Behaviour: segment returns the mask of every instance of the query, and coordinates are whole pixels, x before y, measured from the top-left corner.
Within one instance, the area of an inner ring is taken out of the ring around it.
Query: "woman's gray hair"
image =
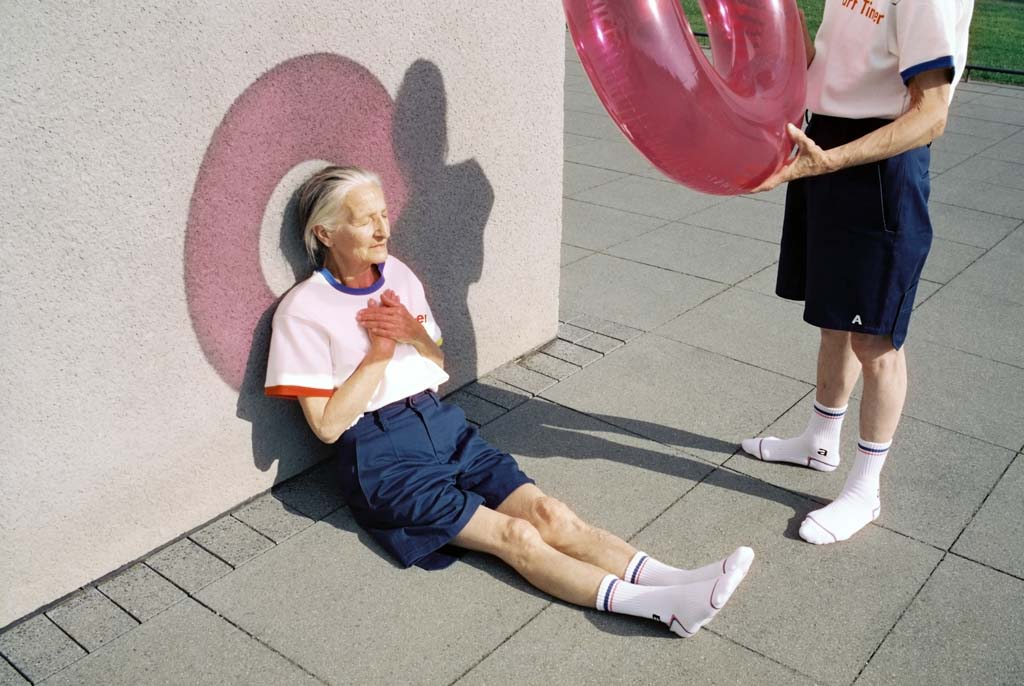
[[[337,217],[349,192],[355,188],[371,182],[381,188],[381,180],[377,174],[355,166],[328,166],[315,173],[301,185],[298,191],[298,219],[303,228],[303,238],[310,260],[316,265],[320,264],[323,247],[313,230],[315,226],[321,225],[331,231],[337,228]]]

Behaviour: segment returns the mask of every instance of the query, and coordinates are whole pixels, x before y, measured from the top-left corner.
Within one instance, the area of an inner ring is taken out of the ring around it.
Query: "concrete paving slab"
[[[45,615],[39,614],[0,634],[0,654],[32,682],[38,682],[64,668],[87,654],[85,650],[65,634]]]
[[[570,320],[573,326],[581,327],[589,331],[613,338],[617,339],[623,342],[628,342],[642,335],[645,331],[616,322],[604,319],[591,315],[584,314]]]
[[[0,686],[30,686],[31,683],[22,677],[14,667],[4,659],[0,658]]]
[[[525,472],[548,494],[565,502],[585,520],[628,539],[654,519],[713,469],[712,465],[681,454],[669,447],[629,433],[609,423],[536,398],[486,427],[482,433],[492,444],[514,455]]]
[[[761,270],[761,271],[736,284],[737,288],[748,290],[768,296],[775,297],[775,288],[777,279],[778,263],[776,262]]]
[[[961,116],[952,111],[947,118],[945,133],[956,132],[965,133],[980,137],[990,138],[994,141],[1001,141],[1020,131],[1022,127],[1010,124],[992,122]]]
[[[804,323],[802,319],[803,304],[732,287],[679,317],[656,329],[653,333],[796,379],[812,384],[816,382],[816,360],[820,337],[817,329]]]
[[[98,584],[98,588],[101,592],[127,611],[140,622],[144,622],[161,612],[171,605],[187,597],[185,593],[143,563],[136,563],[108,581]]]
[[[208,584],[233,570],[229,565],[186,538],[178,541],[160,551],[146,560],[147,564],[159,573],[190,594],[193,594]]]
[[[1024,164],[1024,143],[1008,143],[1002,142],[991,147],[980,153],[983,157],[1021,164]]]
[[[743,585],[713,622],[711,629],[741,645],[811,676],[820,683],[849,684],[940,560],[941,551],[872,525],[847,543],[817,547],[801,541],[796,534],[801,520],[816,504],[765,483],[719,469],[633,539],[632,544],[672,564],[693,567],[718,559],[739,545],[751,545],[757,556]],[[673,556],[662,551],[678,551]]]
[[[574,147],[594,142],[599,139],[570,133],[563,133],[563,149],[567,150]]]
[[[660,174],[635,148],[632,144],[620,136],[615,139],[603,138],[587,145],[576,146],[565,151],[565,159],[572,162],[637,175]],[[608,115],[601,115],[606,119]]]
[[[1024,100],[1016,90],[998,89],[991,93],[982,95],[971,102],[975,105],[1000,109],[1006,109],[1020,112],[1024,112]]]
[[[658,336],[647,335],[576,374],[544,393],[544,397],[656,441],[676,447],[688,454],[718,464],[728,458],[738,447],[738,440],[773,422],[811,389],[809,385]]]
[[[592,88],[589,81],[586,77],[568,73],[568,70],[564,79],[564,92],[592,92]]]
[[[245,506],[232,513],[235,518],[240,520],[277,544],[312,524],[313,520],[271,495],[267,494],[258,498]]]
[[[534,395],[557,383],[555,379],[535,371],[526,368],[516,363],[510,363],[496,369],[489,376],[510,385]]]
[[[699,193],[672,182],[632,176],[628,176],[608,183],[597,189],[593,188],[581,192],[565,193],[576,199],[604,206],[668,220],[679,220],[709,207],[723,202],[722,198]]]
[[[347,511],[340,511],[306,530],[201,592],[200,600],[266,644],[295,660],[329,683],[405,683],[413,674],[418,684],[449,684],[537,614],[550,600],[533,591],[508,568],[496,560],[470,554],[447,570],[427,572],[418,568],[400,569],[356,526]]]
[[[760,199],[760,195],[732,198],[712,207],[689,216],[686,223],[769,242],[776,244],[780,242],[784,211],[783,206]]]
[[[530,399],[531,395],[518,388],[491,377],[484,377],[479,380],[465,387],[465,391],[507,409],[511,409]]]
[[[664,220],[569,199],[563,201],[563,231],[562,238],[563,242],[589,250],[602,250],[627,240],[635,240],[656,228],[665,224]]]
[[[563,360],[579,367],[583,367],[603,357],[601,353],[591,349],[570,343],[564,340],[557,339],[540,349],[545,353],[556,358]]]
[[[624,343],[618,339],[603,335],[604,334],[593,333],[582,339],[578,345],[602,354],[608,354],[614,350],[622,346]]]
[[[946,240],[935,237],[921,277],[939,283],[947,283],[984,253],[983,249],[976,247]]]
[[[527,368],[558,380],[561,380],[569,376],[578,371],[580,367],[558,358],[541,352],[537,352],[521,360],[520,364]]]
[[[1019,454],[991,493],[953,548],[954,552],[1019,577],[1024,577],[1024,487],[1024,459]]]
[[[1020,190],[1024,190],[1024,164],[994,159],[982,156],[976,156],[950,170],[949,175],[955,177],[985,181],[998,186]]]
[[[275,545],[273,541],[257,532],[240,521],[228,515],[217,520],[190,535],[190,539],[235,568]]]
[[[608,249],[607,254],[723,283],[733,284],[759,271],[778,258],[778,248],[774,245],[740,236],[681,223],[671,223],[634,239],[625,241]]]
[[[459,686],[507,683],[604,685],[633,683],[654,685],[695,684],[721,686],[741,684],[793,686],[814,684],[811,679],[705,629],[693,639],[681,640],[653,621],[553,604],[455,683]]]
[[[651,330],[723,290],[724,286],[703,279],[602,254],[596,254],[561,269],[560,298],[562,303],[577,311],[622,323],[637,329]]]
[[[971,154],[954,152],[939,149],[941,150],[932,150],[930,161],[929,170],[933,175],[944,173],[971,158]]]
[[[971,519],[1013,457],[1013,452],[909,417],[903,417],[881,478],[882,514],[876,524],[947,550]],[[850,468],[855,461],[858,436],[857,426],[860,404],[855,398],[848,407],[840,451],[842,463],[834,473],[824,473],[794,465],[763,462],[741,452],[725,463],[727,467],[791,491],[803,493],[822,503],[829,503],[840,491]],[[789,438],[803,432],[812,411],[813,396],[809,395],[759,435]]]
[[[766,191],[752,194],[744,194],[742,197],[764,201],[784,205],[788,184],[782,184],[770,191]]]
[[[915,309],[919,307],[941,288],[944,285],[922,279],[919,282],[915,300]]]
[[[561,244],[560,261],[560,266],[565,266],[581,259],[593,253],[593,251],[583,249],[564,243]]]
[[[995,145],[995,143],[991,138],[967,133],[951,131],[945,133],[932,143],[931,150],[932,155],[939,151],[971,155],[978,154]],[[979,97],[977,94],[971,97]]]
[[[626,177],[624,173],[569,162],[565,162],[563,169],[563,195],[568,197],[580,192]]]
[[[904,414],[1014,450],[1018,450],[1024,441],[1024,370],[940,345],[914,336],[914,324],[908,345],[909,389]]]
[[[57,607],[50,610],[46,613],[49,618],[89,652],[93,652],[118,636],[138,626],[139,622],[132,617],[93,587],[87,587]]]
[[[459,391],[446,397],[444,401],[454,403],[460,407],[468,420],[478,425],[482,425],[492,421],[506,412],[505,408],[463,391]]]
[[[322,462],[315,467],[291,479],[275,486],[272,490],[272,495],[303,514],[315,520],[320,519],[345,505],[338,478],[338,473],[335,460],[329,459]]]
[[[1018,302],[975,292],[955,282],[943,289],[916,313],[914,325],[918,336],[924,336],[936,343],[949,346],[990,359],[1024,368],[1024,296],[1024,292],[1018,296]]]
[[[596,114],[604,114],[607,112],[596,94],[576,91],[568,91],[564,93],[564,109],[567,111],[575,111]]]
[[[141,684],[221,685],[230,684],[249,686],[291,684],[322,684],[318,680],[281,656],[270,650],[192,600],[186,600],[178,605],[43,682],[48,686],[134,686]]]
[[[1021,649],[1021,636],[1024,631],[1024,582],[954,556],[948,556],[939,566],[858,679],[857,686],[924,684],[934,685],[955,684],[1019,685],[1024,674],[1024,653]]]
[[[560,321],[557,333],[558,339],[573,343],[577,343],[582,339],[592,335],[591,331]]]
[[[1019,224],[1020,220],[987,212],[968,209],[933,201],[929,205],[929,212],[932,222],[935,237],[987,249],[995,245],[1004,238]]]
[[[1018,229],[977,261],[957,278],[956,285],[980,294],[997,299],[1024,304],[1024,229]]]
[[[935,201],[988,212],[1018,219],[1024,219],[1024,194],[1014,190],[995,186],[986,182],[943,175],[932,181],[932,197]]]
[[[979,99],[970,103],[954,105],[949,110],[957,115],[985,121],[1002,123],[1019,127],[1024,126],[1024,111],[1000,106],[981,104]]]
[[[593,114],[584,112],[566,111],[564,118],[564,131],[601,139],[605,141],[617,141],[624,137],[615,124],[606,113]]]

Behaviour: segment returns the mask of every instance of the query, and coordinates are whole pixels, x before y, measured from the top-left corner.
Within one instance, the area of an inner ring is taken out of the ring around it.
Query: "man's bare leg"
[[[856,461],[839,496],[829,505],[808,515],[800,527],[800,536],[811,543],[824,544],[846,540],[880,515],[879,477],[902,412],[907,386],[907,371],[904,351],[893,349],[890,337],[864,334],[852,334],[851,341],[853,351],[863,368],[864,378],[864,392],[861,404],[860,431]]]
[[[834,471],[840,463],[840,433],[849,397],[860,373],[860,363],[852,348],[850,332],[821,329],[817,369],[816,400],[807,426],[801,435],[787,439],[780,439],[772,436],[742,440],[743,450],[764,461],[789,463],[807,466],[820,471]]]

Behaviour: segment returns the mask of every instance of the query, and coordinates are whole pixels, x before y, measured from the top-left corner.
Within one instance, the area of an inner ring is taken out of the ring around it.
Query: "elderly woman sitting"
[[[652,559],[614,535],[583,522],[564,504],[542,492],[509,455],[484,441],[457,406],[441,402],[435,391],[446,379],[440,331],[419,280],[405,264],[387,252],[390,229],[384,196],[378,176],[357,168],[331,166],[310,177],[299,191],[299,213],[310,258],[324,265],[286,294],[274,316],[266,394],[298,399],[310,427],[324,443],[337,444],[346,499],[357,522],[403,565],[439,569],[453,562],[444,549],[448,544],[497,555],[539,589],[567,602],[658,620],[679,636],[692,636],[720,610],[747,573],[754,552],[743,546],[724,559],[695,570],[678,569]]]

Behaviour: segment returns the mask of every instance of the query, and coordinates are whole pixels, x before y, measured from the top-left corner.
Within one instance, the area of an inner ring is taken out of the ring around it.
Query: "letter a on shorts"
[[[851,323],[851,324],[862,325],[863,325],[860,315],[858,313],[853,319]]]

